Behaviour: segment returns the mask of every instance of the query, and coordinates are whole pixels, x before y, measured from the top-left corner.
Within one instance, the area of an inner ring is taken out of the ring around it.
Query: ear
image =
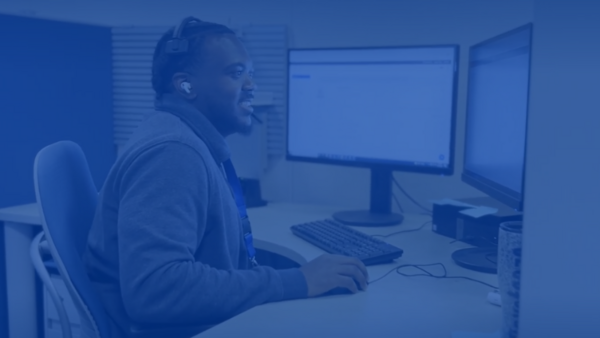
[[[183,72],[176,72],[172,77],[172,84],[175,91],[177,93],[186,99],[190,100],[194,100],[197,95],[193,87],[194,86],[188,86],[189,90],[189,93],[184,89],[186,87],[181,85],[186,82],[191,84],[191,75],[187,73]]]

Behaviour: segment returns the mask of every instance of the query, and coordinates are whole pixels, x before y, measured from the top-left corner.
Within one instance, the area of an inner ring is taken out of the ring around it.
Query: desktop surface
[[[497,276],[463,269],[452,262],[451,255],[453,251],[470,246],[431,232],[430,226],[424,226],[421,230],[389,236],[386,241],[403,249],[405,253],[393,263],[369,266],[368,270],[371,283],[367,291],[351,295],[338,295],[266,304],[247,311],[197,336],[202,337],[226,337],[242,335],[252,337],[426,337],[450,337],[453,331],[494,332],[501,327],[501,309],[487,302],[486,297],[491,288],[471,281],[459,279],[440,279],[428,277],[405,277],[393,272],[381,279],[376,281],[395,267],[404,264],[418,264],[443,263],[449,276],[464,276],[477,279],[492,285],[497,285]],[[283,255],[301,264],[322,255],[324,251],[296,236],[290,231],[290,226],[316,220],[329,218],[336,208],[278,203],[272,203],[268,207],[248,209],[253,226],[257,248]],[[382,228],[354,227],[368,234],[386,234],[419,227],[430,220],[429,216],[407,214],[405,222],[398,226]],[[403,268],[402,273],[412,274],[421,272],[412,268]],[[436,274],[442,272],[441,267],[429,267],[429,271]]]
[[[386,237],[386,241],[404,250],[404,254],[393,263],[369,266],[368,270],[371,283],[367,291],[351,295],[338,295],[266,304],[251,309],[196,336],[200,338],[241,336],[252,337],[450,337],[453,331],[496,332],[501,326],[501,309],[485,300],[491,288],[471,281],[459,279],[439,279],[428,277],[406,277],[393,272],[379,279],[395,267],[404,264],[418,264],[443,263],[449,276],[465,276],[497,286],[497,276],[464,269],[453,263],[450,255],[456,250],[471,246],[431,232],[430,226],[424,226],[420,230]],[[305,263],[321,255],[325,252],[292,234],[290,229],[292,225],[329,218],[338,208],[270,202],[269,206],[248,209],[249,216],[252,221],[256,248],[282,255],[300,264]],[[402,225],[382,228],[354,227],[368,234],[388,234],[399,231],[417,228],[432,219],[427,215],[406,214]],[[14,222],[39,225],[39,214],[34,204],[0,210],[3,220],[10,219]],[[404,274],[421,272],[407,267]],[[443,272],[435,267],[427,269],[435,274]]]

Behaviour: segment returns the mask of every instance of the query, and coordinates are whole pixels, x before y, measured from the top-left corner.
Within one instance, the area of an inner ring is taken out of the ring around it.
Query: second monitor
[[[364,167],[371,168],[370,209],[365,211],[347,211],[334,214],[335,219],[350,225],[373,226],[391,225],[401,223],[403,216],[391,212],[392,190],[392,172],[396,170],[434,174],[449,175],[453,174],[454,156],[455,100],[458,69],[458,45],[453,45],[403,47],[324,49],[293,49],[289,51],[288,66],[288,126],[287,159],[294,160]]]

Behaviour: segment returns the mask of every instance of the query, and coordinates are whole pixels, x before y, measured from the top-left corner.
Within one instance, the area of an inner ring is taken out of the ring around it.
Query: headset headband
[[[187,39],[182,38],[183,31],[186,26],[191,22],[200,22],[202,21],[193,17],[188,17],[183,19],[179,25],[175,28],[172,39],[167,41],[165,48],[166,48],[166,53],[171,54],[182,54],[187,52],[189,43]]]

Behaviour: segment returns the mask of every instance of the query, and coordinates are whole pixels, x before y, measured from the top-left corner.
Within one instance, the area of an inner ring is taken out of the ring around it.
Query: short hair
[[[226,35],[235,35],[234,31],[223,25],[194,19],[181,28],[181,38],[188,39],[188,51],[184,53],[167,53],[166,46],[168,41],[173,39],[174,28],[169,29],[161,38],[158,42],[154,52],[152,68],[152,85],[157,99],[161,98],[163,94],[171,91],[171,83],[172,77],[176,72],[189,71],[196,65],[202,61],[203,47],[205,43],[209,38],[220,37]]]

